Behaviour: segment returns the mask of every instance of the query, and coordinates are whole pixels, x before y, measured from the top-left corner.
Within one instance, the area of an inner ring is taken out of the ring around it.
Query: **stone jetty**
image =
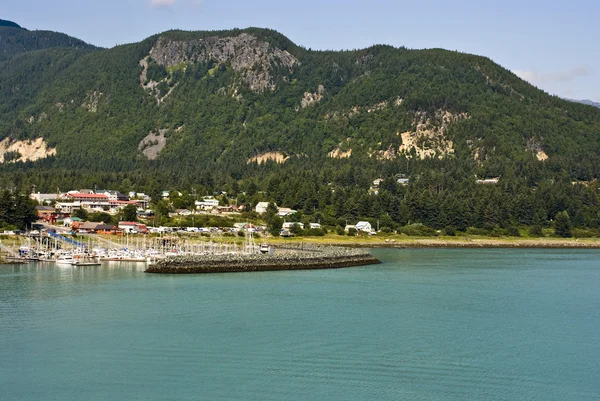
[[[227,273],[232,272],[247,272],[291,270],[330,269],[377,264],[381,262],[365,250],[333,247],[312,247],[308,249],[286,250],[279,250],[272,254],[229,254],[184,256],[172,257],[161,260],[149,266],[145,272],[149,273],[172,274]]]

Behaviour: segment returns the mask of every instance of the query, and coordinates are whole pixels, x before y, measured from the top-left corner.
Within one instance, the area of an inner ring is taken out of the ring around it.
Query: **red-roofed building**
[[[73,193],[67,193],[67,199],[74,202],[79,202],[81,207],[87,209],[100,210],[98,211],[108,210],[110,207],[109,198],[107,195],[101,194],[74,193]]]
[[[144,224],[139,223],[135,222],[119,222],[118,228],[123,230],[123,232],[132,234],[139,233],[144,234],[148,233],[148,229],[146,225]]]
[[[75,201],[90,201],[94,200],[98,201],[101,200],[108,201],[109,197],[107,195],[103,194],[97,194],[75,193],[67,193],[67,198],[72,200]]]

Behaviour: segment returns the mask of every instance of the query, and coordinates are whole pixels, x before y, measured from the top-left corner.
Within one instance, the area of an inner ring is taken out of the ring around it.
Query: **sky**
[[[442,48],[486,56],[549,93],[568,98],[600,101],[600,0],[503,0],[418,0],[345,0],[305,0],[301,1],[261,0],[0,0],[0,19],[11,20],[28,29],[53,30],[71,35],[98,46],[108,47],[139,41],[151,35],[171,29],[196,30],[217,30],[255,26],[276,29],[297,44],[307,48],[332,50],[365,48],[374,44],[386,44],[411,48]]]

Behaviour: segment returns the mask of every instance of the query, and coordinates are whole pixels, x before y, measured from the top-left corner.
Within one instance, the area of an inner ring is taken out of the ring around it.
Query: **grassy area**
[[[380,235],[370,236],[342,236],[334,234],[330,234],[320,237],[268,238],[267,243],[275,245],[281,245],[287,243],[296,243],[327,244],[344,246],[400,247],[404,246],[411,247],[509,247],[589,247],[600,248],[600,238],[577,238],[535,237],[503,237],[481,236],[451,236],[421,237],[392,234],[384,236]]]
[[[187,65],[187,63],[186,62],[182,62],[176,65],[166,67],[167,72],[170,74],[172,74],[177,71],[184,70],[186,69]]]

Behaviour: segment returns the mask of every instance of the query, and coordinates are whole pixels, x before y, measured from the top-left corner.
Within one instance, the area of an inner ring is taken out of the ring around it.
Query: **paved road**
[[[56,226],[49,224],[48,224],[40,220],[35,223],[43,226],[46,230],[53,229],[58,233],[61,234],[69,233],[72,229],[69,227],[60,226]]]

